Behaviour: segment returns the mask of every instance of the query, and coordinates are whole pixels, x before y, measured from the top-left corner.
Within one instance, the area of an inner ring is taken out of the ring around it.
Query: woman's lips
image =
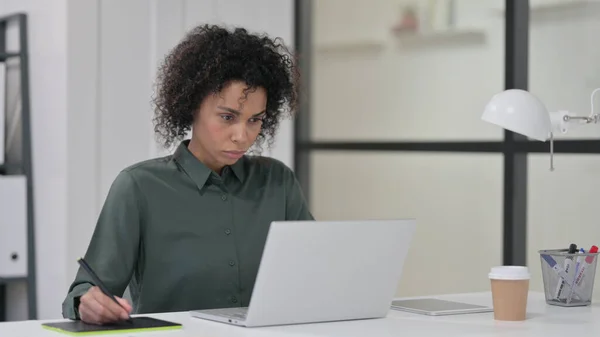
[[[230,158],[234,159],[238,159],[242,157],[246,152],[247,151],[224,151],[225,155],[229,157]]]

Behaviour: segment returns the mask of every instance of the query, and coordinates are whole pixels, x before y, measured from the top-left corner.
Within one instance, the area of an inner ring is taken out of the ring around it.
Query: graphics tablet
[[[460,314],[477,313],[492,312],[493,308],[485,306],[476,305],[458,302],[429,298],[425,298],[421,299],[393,300],[391,309],[433,316],[450,315]]]
[[[148,317],[133,317],[131,323],[125,321],[117,323],[104,325],[99,325],[87,324],[80,320],[42,324],[43,328],[74,336],[96,334],[119,333],[147,332],[161,330],[179,329],[183,326],[180,324]]]

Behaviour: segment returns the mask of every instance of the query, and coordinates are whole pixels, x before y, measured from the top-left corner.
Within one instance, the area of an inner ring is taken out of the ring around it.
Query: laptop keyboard
[[[233,308],[227,308],[219,309],[205,310],[202,312],[209,314],[218,316],[228,318],[239,320],[245,320],[245,319],[247,315],[247,308],[245,307],[237,307]]]

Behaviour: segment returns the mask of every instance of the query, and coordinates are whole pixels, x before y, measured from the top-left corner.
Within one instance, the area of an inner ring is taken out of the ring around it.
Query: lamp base
[[[577,116],[567,111],[561,110],[562,111],[551,112],[550,115],[552,130],[550,133],[550,171],[554,171],[553,155],[554,151],[554,138],[555,134],[566,134],[571,126],[575,123],[575,125],[583,125],[593,123],[598,123],[600,120],[600,115],[596,114],[592,114],[590,117],[584,116]]]
[[[570,113],[570,112],[562,110],[563,111],[550,112],[550,116],[552,128],[552,133],[557,134],[561,133],[563,134],[567,133],[569,121],[571,121],[575,116]]]

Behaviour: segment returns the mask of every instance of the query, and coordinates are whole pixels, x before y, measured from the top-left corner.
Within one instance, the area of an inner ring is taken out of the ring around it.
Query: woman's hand
[[[80,299],[79,309],[79,313],[81,320],[87,323],[100,325],[108,323],[112,323],[123,320],[127,320],[132,309],[131,306],[127,300],[117,297],[116,298],[121,305],[119,305],[113,301],[110,297],[106,296],[98,287],[94,286],[87,291]]]

